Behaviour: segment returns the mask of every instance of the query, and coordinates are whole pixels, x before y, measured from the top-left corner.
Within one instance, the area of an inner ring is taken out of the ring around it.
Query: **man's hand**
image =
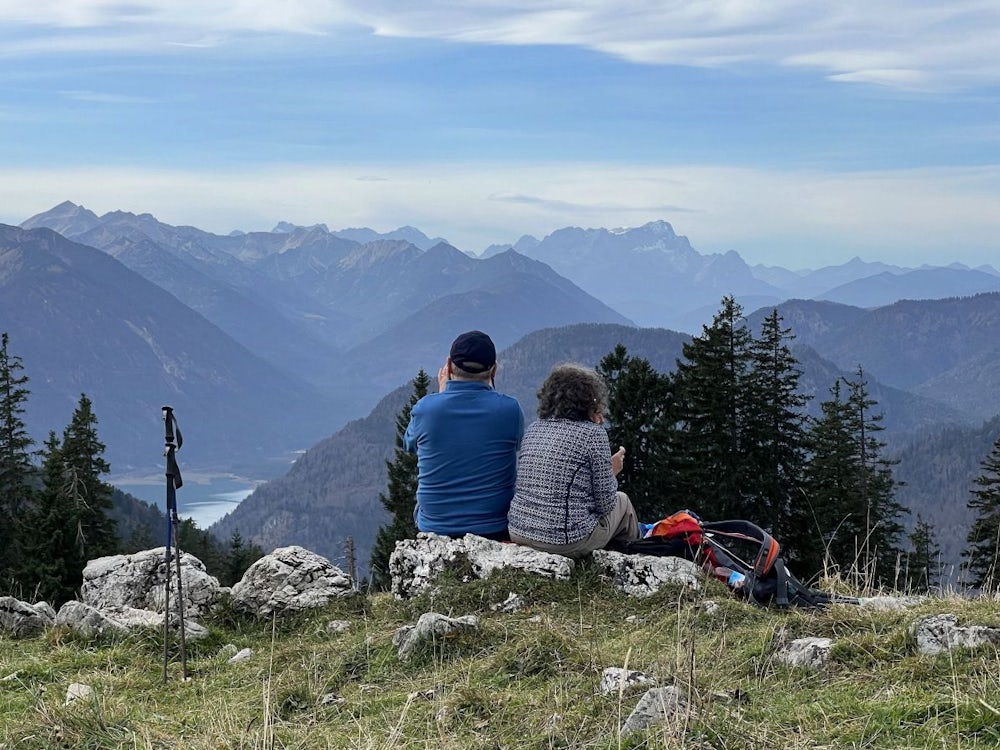
[[[624,446],[619,446],[618,451],[611,456],[612,471],[615,476],[619,474],[623,467],[625,452]]]
[[[449,369],[447,361],[439,370],[437,378],[438,382],[438,388],[439,392],[443,392],[449,379]]]

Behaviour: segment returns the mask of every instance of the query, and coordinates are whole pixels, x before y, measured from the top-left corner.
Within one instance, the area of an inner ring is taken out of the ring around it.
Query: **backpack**
[[[704,522],[688,509],[675,513],[655,523],[644,538],[623,544],[618,549],[624,553],[682,557],[697,563],[709,574],[725,582],[736,595],[762,606],[773,603],[778,606],[822,607],[832,603],[858,603],[857,599],[832,595],[806,586],[789,571],[780,555],[781,547],[771,535],[751,522],[742,520]]]

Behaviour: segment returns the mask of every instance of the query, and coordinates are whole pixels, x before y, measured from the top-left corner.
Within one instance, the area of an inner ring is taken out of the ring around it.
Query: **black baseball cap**
[[[473,330],[459,335],[451,345],[450,358],[454,365],[464,371],[473,374],[483,373],[491,368],[496,362],[496,351],[494,343],[488,335],[478,330]]]

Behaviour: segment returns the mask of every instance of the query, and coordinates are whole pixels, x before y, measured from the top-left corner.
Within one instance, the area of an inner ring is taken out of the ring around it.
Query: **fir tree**
[[[248,568],[257,560],[264,556],[264,552],[258,545],[246,543],[239,531],[235,530],[230,539],[228,551],[228,561],[226,573],[223,579],[223,585],[231,586],[240,581]]]
[[[839,379],[831,389],[832,398],[821,405],[822,416],[814,425],[809,437],[810,457],[805,472],[804,485],[807,514],[817,544],[805,546],[802,556],[810,573],[816,573],[833,563],[843,574],[852,576],[859,585],[888,582],[892,577],[900,551],[898,542],[903,529],[898,518],[907,511],[894,499],[896,484],[890,469],[895,462],[881,456],[884,445],[878,438],[881,416],[872,410],[876,403],[868,394],[862,371],[859,367],[856,380]],[[847,399],[842,398],[841,382],[848,387]]]
[[[99,440],[97,429],[97,419],[92,409],[92,403],[85,394],[81,394],[77,407],[63,435],[61,452],[68,483],[69,496],[77,508],[79,542],[81,551],[90,559],[118,553],[118,543],[115,521],[111,516],[113,488],[101,478],[110,472],[110,466],[104,458],[105,445]]]
[[[376,536],[369,564],[373,588],[386,589],[389,582],[389,560],[397,541],[416,537],[417,530],[413,516],[416,504],[416,495],[418,478],[417,457],[405,450],[403,440],[413,406],[427,394],[430,380],[426,372],[422,368],[412,382],[413,392],[407,404],[396,417],[395,460],[386,461],[388,484],[387,493],[380,493],[380,502],[391,517],[389,523],[381,526]]]
[[[752,477],[745,444],[749,377],[752,365],[751,335],[746,326],[741,307],[731,296],[726,296],[710,327],[704,325],[702,334],[683,346],[684,361],[678,361],[673,386],[677,402],[678,438],[675,442],[679,452],[672,457],[677,466],[678,492],[702,514],[717,518],[757,518],[759,514],[750,491]]]
[[[937,542],[933,527],[918,514],[915,526],[909,537],[911,548],[907,561],[907,588],[919,593],[928,593],[940,583],[940,548]]]
[[[754,365],[749,380],[744,443],[750,471],[747,477],[749,498],[756,511],[755,521],[769,528],[774,536],[780,539],[790,554],[805,544],[806,515],[803,511],[801,483],[806,459],[804,407],[809,398],[798,391],[798,381],[801,373],[787,343],[791,338],[790,329],[783,328],[776,308],[763,322],[761,336],[750,344]]]
[[[626,457],[622,470],[617,477],[620,489],[627,493],[639,517],[654,521],[666,515],[672,495],[666,461],[670,445],[670,436],[666,431],[670,421],[668,415],[670,402],[669,379],[654,370],[647,360],[629,356],[625,347],[620,344],[601,360],[597,369],[607,383],[609,394],[608,414],[609,424],[609,440],[614,452],[620,444],[626,447]]]
[[[31,477],[34,470],[31,453],[34,442],[28,434],[23,420],[24,406],[29,394],[26,386],[29,378],[21,373],[23,366],[20,358],[8,352],[8,335],[5,331],[0,338],[0,591],[9,590],[23,557],[23,515],[31,500]]]
[[[82,582],[82,567],[77,515],[74,506],[69,500],[69,488],[59,438],[52,430],[43,446],[42,485],[36,496],[36,502],[30,513],[29,533],[25,538],[25,559],[21,567],[20,576],[36,597],[56,605],[73,598],[78,587]]]
[[[1000,525],[1000,437],[993,444],[991,451],[981,464],[982,472],[974,481],[976,488],[970,490],[973,497],[968,501],[968,507],[977,515],[967,537],[968,546],[962,554],[964,559],[963,568],[967,582],[974,587],[995,590],[1000,588]]]
[[[43,451],[42,486],[30,515],[31,523],[25,533],[25,545],[29,551],[23,567],[23,580],[36,590],[37,595],[55,604],[60,604],[72,598],[82,582],[82,571],[89,560],[117,553],[119,548],[114,520],[109,517],[112,507],[112,488],[100,478],[111,469],[103,457],[105,446],[99,441],[96,430],[97,421],[88,398],[82,394],[77,407],[60,443],[54,432],[50,434]]]
[[[864,511],[864,524],[860,538],[860,560],[864,561],[879,582],[887,583],[896,569],[902,551],[900,545],[903,528],[899,518],[909,512],[895,500],[895,490],[899,483],[893,478],[892,467],[899,461],[882,456],[886,444],[877,437],[884,428],[882,424],[883,415],[873,410],[878,402],[869,396],[863,371],[860,365],[853,380],[845,380],[849,388],[848,407],[849,423],[856,440],[858,453],[861,500],[857,512]]]

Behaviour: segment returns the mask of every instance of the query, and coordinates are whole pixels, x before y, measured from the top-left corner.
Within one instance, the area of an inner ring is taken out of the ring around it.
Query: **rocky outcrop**
[[[88,562],[83,572],[83,583],[81,589],[81,601],[103,612],[113,612],[131,609],[163,613],[166,604],[165,593],[166,571],[165,548],[160,547],[128,555],[118,555],[99,558]],[[215,577],[208,574],[202,562],[193,555],[182,552],[180,558],[181,581],[185,616],[198,618],[208,614],[222,599],[224,591]],[[171,579],[170,606],[172,610],[179,606],[177,599],[177,560],[171,557]]]
[[[520,545],[497,542],[469,534],[458,540],[429,533],[419,533],[416,539],[397,542],[396,547],[390,558],[391,591],[396,598],[403,599],[414,597],[429,588],[444,570],[451,569],[468,578],[485,578],[499,568],[514,568],[547,578],[567,579],[574,569],[574,562],[570,558],[538,551]]]
[[[349,577],[325,558],[298,546],[290,546],[277,549],[253,563],[240,581],[232,589],[232,601],[235,608],[259,616],[265,616],[275,612],[292,611],[316,608],[323,606],[332,600],[356,594]]]
[[[682,558],[641,555],[629,555],[609,550],[598,550],[592,553],[594,564],[613,581],[615,585],[629,595],[642,598],[655,594],[664,585],[671,584],[695,591],[701,590],[704,573],[698,565]]]
[[[953,614],[938,614],[917,620],[911,628],[911,633],[915,638],[918,652],[925,655],[935,655],[961,648],[975,648],[986,645],[1000,644],[1000,628],[979,625],[959,626],[957,616]]]

